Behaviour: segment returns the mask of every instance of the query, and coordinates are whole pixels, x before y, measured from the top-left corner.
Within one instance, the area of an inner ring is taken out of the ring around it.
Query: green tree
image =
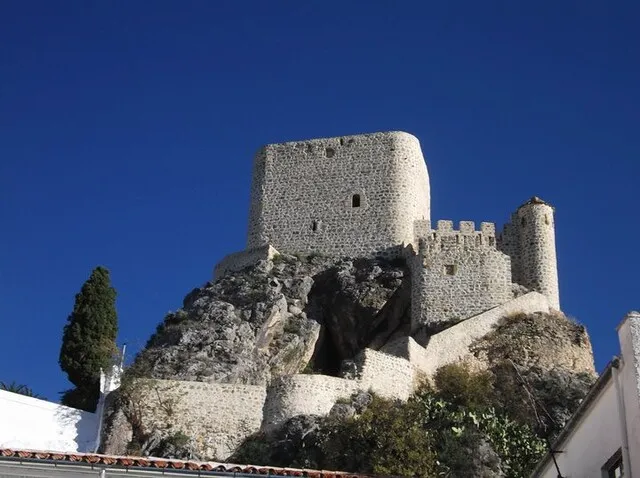
[[[34,391],[25,385],[14,382],[9,383],[5,382],[0,382],[0,390],[11,392],[35,398],[44,398],[39,395],[33,392]]]
[[[74,307],[64,327],[59,363],[63,371],[67,373],[68,379],[76,387],[63,393],[62,404],[90,411],[95,411],[99,395],[100,370],[108,371],[113,364],[117,349],[115,341],[118,327],[115,305],[116,292],[110,283],[109,270],[98,265],[92,272],[90,277],[83,285],[80,292],[76,295]]]

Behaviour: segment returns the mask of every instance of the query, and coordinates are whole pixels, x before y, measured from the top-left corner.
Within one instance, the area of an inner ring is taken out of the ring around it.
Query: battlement
[[[264,145],[257,151],[257,155],[263,158],[267,157],[269,152],[281,155],[293,154],[300,158],[310,156],[317,160],[337,158],[343,155],[342,160],[351,159],[348,155],[361,148],[369,149],[369,143],[378,143],[384,141],[389,141],[400,144],[413,144],[419,148],[419,141],[414,135],[401,131],[390,131],[386,132],[366,133],[334,137],[315,138],[302,140],[289,141]]]
[[[453,221],[449,220],[441,220],[437,221],[436,228],[432,229],[430,220],[419,220],[414,222],[414,232],[415,240],[418,245],[418,251],[422,252],[453,247],[473,248],[484,247],[496,248],[496,228],[494,223],[488,222],[481,222],[479,230],[476,230],[476,226],[474,221],[460,221],[456,230]]]

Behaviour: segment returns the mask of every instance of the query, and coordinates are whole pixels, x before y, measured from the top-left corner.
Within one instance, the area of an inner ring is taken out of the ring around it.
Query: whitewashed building
[[[550,449],[554,451],[546,455],[533,472],[532,477],[541,478],[630,478],[634,476],[640,478],[640,313],[631,311],[617,328],[620,345],[620,355],[610,362]]]
[[[122,368],[116,366],[108,376],[101,372],[100,389],[100,398],[95,414],[44,400],[6,391],[0,390],[0,449],[17,449],[44,450],[60,452],[94,452],[99,448],[102,419],[107,394],[119,387]]]

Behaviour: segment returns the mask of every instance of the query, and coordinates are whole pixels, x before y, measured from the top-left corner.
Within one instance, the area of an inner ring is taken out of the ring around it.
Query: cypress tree
[[[76,387],[63,393],[62,404],[94,412],[99,398],[100,368],[107,372],[113,364],[117,350],[115,341],[118,327],[115,305],[116,292],[110,283],[109,270],[98,265],[92,272],[90,277],[83,285],[80,292],[76,295],[73,311],[68,317],[63,333],[62,344],[59,357],[59,363],[63,371],[67,373],[68,379]]]

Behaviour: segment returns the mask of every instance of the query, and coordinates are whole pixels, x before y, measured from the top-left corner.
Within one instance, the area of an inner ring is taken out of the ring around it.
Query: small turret
[[[513,226],[517,230],[519,263],[519,283],[530,289],[544,294],[549,299],[550,307],[560,311],[557,264],[555,240],[554,213],[553,207],[538,197],[533,197],[519,207],[514,215]]]

